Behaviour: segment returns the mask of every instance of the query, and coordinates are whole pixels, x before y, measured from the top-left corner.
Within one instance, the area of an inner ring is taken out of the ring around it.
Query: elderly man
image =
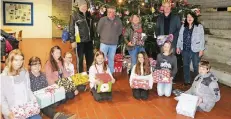
[[[100,37],[100,51],[102,51],[106,57],[107,57],[109,66],[111,73],[115,72],[114,71],[114,58],[116,51],[119,38],[122,32],[122,23],[120,19],[115,16],[116,9],[114,8],[116,7],[110,7],[108,8],[107,9],[107,16],[104,17],[99,20],[97,28],[97,32],[99,33]]]
[[[77,62],[77,67],[79,67],[79,71],[80,73],[84,71],[83,68],[83,59],[84,55],[86,59],[87,70],[87,72],[92,64],[94,55],[93,52],[93,20],[91,16],[90,12],[87,11],[88,8],[87,3],[85,0],[78,0],[77,2],[79,9],[73,13],[70,22],[70,36],[71,34],[70,41],[73,49],[76,49],[78,55],[79,61],[79,65]],[[79,40],[75,40],[79,38],[76,38],[76,35],[77,37],[76,31],[76,29],[78,25],[79,35],[80,36]]]

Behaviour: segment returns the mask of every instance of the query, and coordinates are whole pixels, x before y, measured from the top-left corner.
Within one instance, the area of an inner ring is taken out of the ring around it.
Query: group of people
[[[32,57],[29,61],[29,70],[27,71],[24,67],[24,54],[18,49],[11,51],[7,60],[6,66],[1,76],[2,81],[1,84],[1,111],[6,119],[13,119],[14,116],[10,109],[13,107],[36,99],[33,92],[41,89],[50,85],[55,84],[57,80],[63,77],[68,77],[78,72],[83,72],[83,56],[86,56],[86,63],[89,76],[90,86],[92,95],[96,101],[112,100],[112,92],[97,93],[96,88],[100,82],[96,79],[96,74],[101,73],[108,73],[111,77],[111,82],[115,84],[115,80],[113,76],[114,68],[114,58],[119,38],[122,32],[122,24],[120,19],[115,16],[116,9],[112,7],[107,8],[107,16],[101,18],[98,23],[97,27],[97,31],[100,36],[100,50],[93,53],[93,36],[92,19],[90,14],[87,10],[87,3],[83,0],[78,1],[79,10],[73,13],[70,23],[70,41],[73,49],[76,49],[79,59],[78,68],[79,66],[79,71],[75,71],[72,62],[72,54],[68,51],[62,58],[62,50],[58,45],[51,48],[49,58],[45,65],[45,73],[41,73],[41,61],[39,57]],[[168,69],[171,73],[171,79],[170,83],[157,83],[157,92],[159,96],[170,96],[172,91],[172,80],[174,80],[177,70],[177,59],[181,59],[176,54],[182,54],[183,59],[184,77],[186,85],[191,83],[190,74],[190,63],[192,59],[194,71],[198,74],[189,90],[185,92],[194,95],[199,96],[198,106],[198,110],[209,111],[213,108],[215,104],[220,98],[220,91],[218,86],[217,79],[210,71],[210,65],[208,61],[200,61],[200,57],[203,55],[204,47],[204,32],[203,27],[197,20],[195,14],[191,12],[187,13],[187,18],[182,26],[179,18],[171,13],[171,8],[170,3],[167,2],[163,4],[164,8],[164,12],[157,20],[157,24],[156,35],[166,35],[173,34],[174,38],[173,41],[167,41],[161,46],[161,52],[157,56],[157,62],[156,69]],[[153,81],[152,72],[147,55],[143,47],[145,42],[142,38],[142,28],[140,16],[135,14],[131,16],[131,25],[127,27],[124,36],[125,41],[127,45],[127,49],[131,58],[132,68],[129,81],[130,85],[135,76],[143,76],[152,83]],[[55,112],[55,108],[61,103],[65,103],[66,100],[72,99],[79,93],[79,89],[66,93],[66,98],[65,100],[51,106],[41,109],[44,114],[50,118],[57,119],[70,118],[76,115],[67,115],[59,112]],[[144,89],[132,89],[133,95],[135,99],[148,99],[149,91]],[[77,24],[81,40],[80,42],[76,42],[76,37],[75,30]],[[31,117],[28,119],[39,119],[42,117],[38,114]],[[83,86],[84,91],[86,87]],[[108,64],[104,61],[107,60]]]

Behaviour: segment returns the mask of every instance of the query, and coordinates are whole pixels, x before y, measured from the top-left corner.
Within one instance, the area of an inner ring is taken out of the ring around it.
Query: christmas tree
[[[129,25],[130,21],[129,22],[130,15],[135,14],[137,14],[141,16],[143,29],[144,33],[148,36],[147,40],[145,42],[145,47],[149,54],[156,51],[155,34],[156,20],[159,14],[163,13],[163,9],[162,4],[164,2],[169,2],[171,3],[172,11],[173,14],[177,14],[181,18],[183,23],[185,18],[184,14],[189,11],[193,11],[194,12],[199,16],[200,12],[199,6],[193,5],[188,4],[187,0],[87,0],[89,4],[89,10],[92,14],[93,18],[94,18],[96,23],[97,23],[101,16],[100,14],[105,14],[107,6],[114,6],[117,8],[116,13],[117,16],[121,18],[124,28]],[[59,19],[55,16],[50,16],[51,20],[61,29],[65,28],[68,29],[68,23],[67,23],[63,20]],[[94,39],[95,43],[95,48],[99,48],[99,38],[97,32]],[[123,41],[123,37],[122,36],[120,41],[119,46],[121,46],[123,53],[125,49]],[[75,6],[76,10],[77,10],[78,6]]]

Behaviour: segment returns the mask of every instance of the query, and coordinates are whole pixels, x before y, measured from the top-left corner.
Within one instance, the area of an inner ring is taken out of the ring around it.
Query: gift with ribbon
[[[34,94],[37,100],[39,105],[40,105],[40,108],[43,108],[53,104],[64,99],[65,99],[65,91],[64,87],[59,87],[58,85],[54,84],[52,85],[47,87],[34,92]]]
[[[170,70],[164,69],[158,69],[160,70],[155,70],[153,73],[153,77],[154,83],[170,83],[171,81],[171,74]]]
[[[115,67],[114,72],[122,72],[123,66],[123,61],[115,61],[114,64],[114,69]]]
[[[171,34],[167,35],[161,35],[157,37],[157,44],[160,46],[164,45],[165,42],[172,42],[173,40],[173,35]]]
[[[75,74],[74,75],[70,77],[74,83],[75,86],[84,85],[85,85],[89,82],[89,78],[87,74],[79,73]]]
[[[26,103],[25,104],[16,106],[12,108],[11,107],[11,111],[14,115],[14,119],[25,119],[38,114],[40,113],[40,108],[37,102],[38,101],[30,101]]]

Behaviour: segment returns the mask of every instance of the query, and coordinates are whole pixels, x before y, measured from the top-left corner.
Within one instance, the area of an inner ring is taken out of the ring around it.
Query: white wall
[[[2,29],[7,28],[8,28],[12,29],[16,31],[23,30],[23,38],[52,38],[52,22],[48,16],[51,16],[52,14],[52,0],[1,0],[1,15],[0,19],[1,21],[1,25]],[[11,26],[3,25],[3,12],[2,7],[3,9],[3,5],[2,1],[22,2],[33,2],[33,16],[34,22],[33,26]]]

